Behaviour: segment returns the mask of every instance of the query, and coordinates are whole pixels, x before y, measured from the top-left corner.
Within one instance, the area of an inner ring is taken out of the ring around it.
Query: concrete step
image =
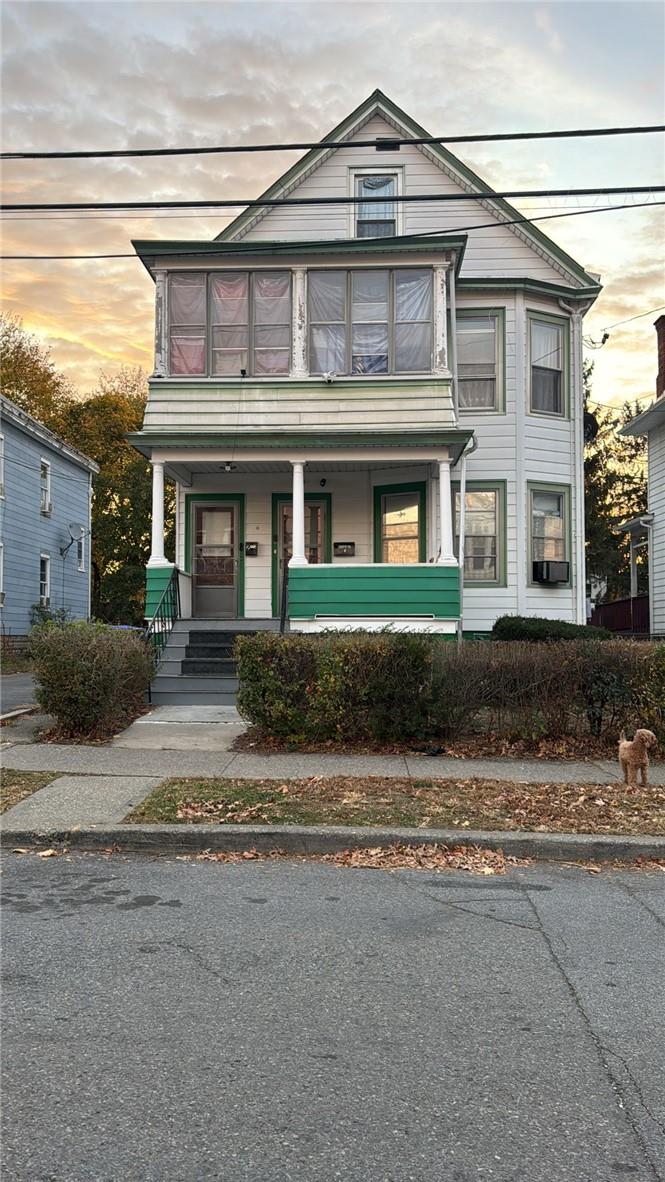
[[[210,658],[232,658],[234,646],[233,643],[209,644],[204,644],[196,642],[190,643],[184,649],[183,654],[183,658],[192,658],[200,660]]]
[[[190,630],[188,637],[188,644],[217,646],[222,645],[232,648],[239,635],[255,635],[254,631],[246,631],[242,633],[234,632],[208,631],[198,630]]]
[[[175,705],[210,706],[235,706],[236,698],[235,693],[221,692],[195,692],[180,689],[172,690],[157,689],[153,687],[151,693],[151,705]]]
[[[240,619],[225,619],[182,618],[175,620],[172,632],[205,631],[227,631],[235,633],[249,631],[279,631],[279,619],[275,618],[261,619],[246,618]]]
[[[182,675],[178,676],[164,675],[158,672],[152,684],[153,691],[170,692],[204,693],[208,694],[223,693],[234,695],[238,688],[238,679],[233,676],[222,676],[204,677],[192,675]]]
[[[182,676],[193,676],[209,678],[214,677],[235,677],[236,671],[236,662],[229,658],[221,657],[210,657],[202,659],[188,657],[182,661],[180,672]]]

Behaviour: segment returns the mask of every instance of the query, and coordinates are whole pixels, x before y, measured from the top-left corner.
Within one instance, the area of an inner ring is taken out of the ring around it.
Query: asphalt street
[[[4,713],[19,707],[34,704],[35,700],[35,688],[33,675],[22,673],[3,675],[0,679],[0,711]]]
[[[195,1182],[200,1179],[263,1182],[361,1182],[650,1182],[665,1178],[664,948],[665,874],[640,871],[588,871],[542,864],[491,879],[458,873],[355,870],[314,863],[248,862],[233,865],[117,855],[47,858],[6,854],[3,875],[3,1178],[8,1182]]]

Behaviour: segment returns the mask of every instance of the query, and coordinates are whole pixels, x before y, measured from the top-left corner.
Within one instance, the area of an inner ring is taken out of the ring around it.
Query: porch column
[[[292,307],[292,355],[291,378],[303,378],[307,376],[307,323],[306,300],[306,270],[302,268],[296,268],[292,270],[293,284]]]
[[[446,276],[449,265],[445,265],[435,265],[433,269],[434,277],[433,308],[434,332],[434,364],[433,373],[438,374],[445,374],[449,373],[448,360],[447,329],[446,291]]]
[[[293,474],[293,517],[292,556],[289,561],[289,566],[300,566],[309,565],[305,553],[305,508],[304,485],[304,464],[300,462],[292,462]]]
[[[167,312],[167,271],[159,268],[155,273],[155,344],[153,377],[158,377],[162,378],[167,376],[167,343],[166,334]]]
[[[631,529],[630,536],[630,595],[631,599],[636,598],[638,593],[637,546],[635,535]]]
[[[444,565],[456,565],[456,561],[453,548],[453,534],[452,503],[450,473],[450,459],[437,460],[439,475],[439,504],[440,526],[440,553],[437,564]]]
[[[152,467],[153,474],[152,497],[152,519],[151,554],[148,563],[149,567],[169,565],[166,560],[164,550],[164,468],[163,463],[153,462]]]

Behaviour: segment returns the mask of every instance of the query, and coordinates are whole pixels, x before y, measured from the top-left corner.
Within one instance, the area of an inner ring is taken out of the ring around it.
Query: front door
[[[310,565],[326,562],[327,534],[328,526],[326,517],[327,505],[325,500],[318,501],[307,498],[305,502],[305,554]],[[280,610],[284,575],[284,571],[293,553],[293,512],[291,499],[278,501],[277,540],[277,592],[274,607],[275,614],[279,614]]]
[[[193,614],[197,618],[237,617],[238,606],[239,540],[238,534],[239,506],[235,501],[223,505],[200,503],[193,504],[193,545],[192,564]]]

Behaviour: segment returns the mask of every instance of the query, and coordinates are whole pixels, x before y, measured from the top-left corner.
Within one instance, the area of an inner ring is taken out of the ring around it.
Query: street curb
[[[116,849],[120,851],[159,854],[214,852],[239,852],[252,849],[262,852],[279,851],[286,854],[305,855],[333,853],[352,848],[383,847],[395,844],[427,845],[438,844],[454,847],[473,845],[502,851],[507,855],[557,861],[628,861],[665,858],[665,837],[651,836],[543,833],[470,830],[446,830],[379,827],[200,825],[119,825],[73,829],[13,830],[4,828],[0,834],[0,846],[5,849],[60,844],[84,850]]]

